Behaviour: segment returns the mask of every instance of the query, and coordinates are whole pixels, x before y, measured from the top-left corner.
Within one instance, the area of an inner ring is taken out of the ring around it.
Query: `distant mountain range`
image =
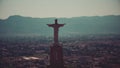
[[[108,16],[86,16],[80,17],[64,18],[58,18],[58,22],[61,23],[65,23],[65,26],[60,28],[60,36],[74,35],[95,34],[120,34],[120,15],[114,16],[116,15],[110,15]],[[13,15],[15,16],[11,16],[6,19],[3,19],[5,20],[0,19],[0,33],[1,37],[3,34],[4,36],[11,35],[15,36],[16,35],[38,35],[47,36],[51,36],[53,35],[53,31],[52,28],[48,27],[46,24],[50,23],[50,24],[54,23],[54,19],[57,19],[55,18],[39,18],[25,17],[17,15]]]

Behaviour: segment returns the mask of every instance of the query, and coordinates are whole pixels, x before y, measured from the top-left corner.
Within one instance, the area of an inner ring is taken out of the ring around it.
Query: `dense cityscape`
[[[120,0],[0,0],[0,68],[120,68]]]
[[[60,37],[60,43],[62,47],[63,45],[64,62],[64,66],[67,68],[120,68],[120,35],[90,35],[86,36],[77,36],[71,37],[73,36],[64,37]],[[17,37],[0,37],[0,67],[5,68],[47,68],[47,67],[50,63],[49,64],[49,59],[50,51],[49,53],[50,48],[48,47],[52,46],[52,42],[51,44],[53,38],[51,37],[35,36],[37,37],[27,37],[21,36],[23,37],[19,37],[15,36]]]

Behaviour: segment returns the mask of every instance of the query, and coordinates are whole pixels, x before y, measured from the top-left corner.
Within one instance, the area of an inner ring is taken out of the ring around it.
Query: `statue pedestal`
[[[63,60],[63,55],[62,46],[56,45],[54,45],[50,47],[50,67],[53,68],[63,68],[64,67]]]

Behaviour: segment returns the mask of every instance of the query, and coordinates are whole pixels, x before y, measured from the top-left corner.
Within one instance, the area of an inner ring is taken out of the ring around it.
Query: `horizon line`
[[[87,15],[89,16],[86,15],[82,16],[78,16],[66,17],[51,17],[53,16],[49,17],[50,16],[46,17],[39,17],[31,16],[19,15],[11,15],[5,18],[0,18],[2,20],[4,20],[10,18],[8,17],[15,16],[27,17],[34,18],[69,18],[82,17],[94,17],[99,16],[97,17],[109,16],[120,16],[120,14],[112,14],[108,15]]]

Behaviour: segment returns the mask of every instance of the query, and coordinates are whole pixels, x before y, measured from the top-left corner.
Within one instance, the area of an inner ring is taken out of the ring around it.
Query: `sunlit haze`
[[[18,15],[34,17],[39,17],[41,18],[46,17],[70,17],[87,16],[95,16],[112,15],[120,15],[120,0],[0,0],[0,19],[4,19],[12,15]]]

